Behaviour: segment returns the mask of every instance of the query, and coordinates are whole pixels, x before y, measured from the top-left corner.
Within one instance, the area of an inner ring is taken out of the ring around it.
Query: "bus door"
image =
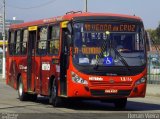
[[[34,81],[35,79],[34,80],[35,76],[34,78],[35,64],[34,66],[35,62],[35,49],[36,35],[36,30],[32,31],[29,31],[28,47],[28,51],[27,62],[27,87],[29,91],[34,91],[35,85]]]
[[[67,35],[68,31],[67,33],[66,29],[63,29],[62,35],[63,35],[62,39],[63,37],[62,44],[62,50],[60,64],[60,89],[61,95],[67,95],[67,71],[68,67],[69,63],[68,65],[69,61],[69,53],[68,55],[69,51],[68,39]]]

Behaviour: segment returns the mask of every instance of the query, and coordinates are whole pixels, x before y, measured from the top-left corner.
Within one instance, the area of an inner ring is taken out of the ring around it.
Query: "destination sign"
[[[137,29],[135,24],[124,23],[118,24],[119,23],[115,24],[111,24],[111,23],[106,24],[108,23],[104,24],[106,23],[100,24],[92,23],[94,24],[90,23],[86,23],[85,25],[84,23],[84,31],[93,31],[97,32],[98,30],[98,32],[102,31],[117,32],[136,32],[136,28]]]

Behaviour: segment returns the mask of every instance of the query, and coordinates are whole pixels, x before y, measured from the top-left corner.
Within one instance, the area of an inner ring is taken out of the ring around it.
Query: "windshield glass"
[[[146,63],[145,58],[145,50],[143,34],[143,29],[140,27],[132,23],[133,24],[127,23],[76,23],[73,25],[74,33],[74,39],[73,37],[74,46],[73,59],[74,63],[78,64],[79,65],[89,65],[110,66],[122,66],[126,65],[122,62],[124,62],[129,66],[141,66],[145,64]]]

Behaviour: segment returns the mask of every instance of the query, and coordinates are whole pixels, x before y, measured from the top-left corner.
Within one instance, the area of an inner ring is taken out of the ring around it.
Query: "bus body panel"
[[[54,58],[50,57],[46,56],[47,57],[37,57],[39,63],[38,66],[39,72],[36,72],[36,76],[40,75],[39,76],[39,79],[37,76],[37,80],[41,80],[38,82],[40,82],[40,86],[41,94],[45,95],[49,95],[48,93],[49,87],[49,83],[50,79],[52,76],[56,77],[56,71],[55,67],[57,67],[53,64],[52,63],[52,59]]]
[[[40,77],[41,73],[40,75],[41,70],[40,63],[40,58],[36,56],[35,57],[35,63],[36,61],[35,66],[35,72],[34,70],[35,74],[35,88],[36,86],[35,92],[39,94],[41,93],[41,77],[40,79],[41,75]]]
[[[8,68],[7,75],[8,73],[7,78],[7,83],[13,87],[13,88],[17,89],[17,87],[18,81],[17,83],[18,74],[22,74],[21,75],[24,81],[24,85],[25,84],[27,84],[26,81],[26,73],[27,69],[25,69],[26,67],[26,57],[23,57],[23,55],[20,59],[17,55],[17,57],[13,57],[12,55],[8,61],[8,66],[7,66]],[[27,86],[25,85],[24,86],[25,91],[27,88]]]

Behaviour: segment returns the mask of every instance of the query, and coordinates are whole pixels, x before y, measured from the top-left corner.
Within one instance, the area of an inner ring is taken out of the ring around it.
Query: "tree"
[[[156,34],[159,40],[160,40],[160,22],[158,26],[156,29]]]
[[[147,29],[149,30],[145,30],[149,33],[151,39],[155,41],[156,44],[158,40],[157,34],[157,31],[153,29]]]
[[[145,30],[150,34],[150,38],[154,41],[155,45],[158,44],[159,46],[160,42],[160,22],[158,26],[156,29],[151,29]]]
[[[154,39],[157,37],[156,30],[152,29],[147,29],[146,31],[149,33],[151,38]]]

